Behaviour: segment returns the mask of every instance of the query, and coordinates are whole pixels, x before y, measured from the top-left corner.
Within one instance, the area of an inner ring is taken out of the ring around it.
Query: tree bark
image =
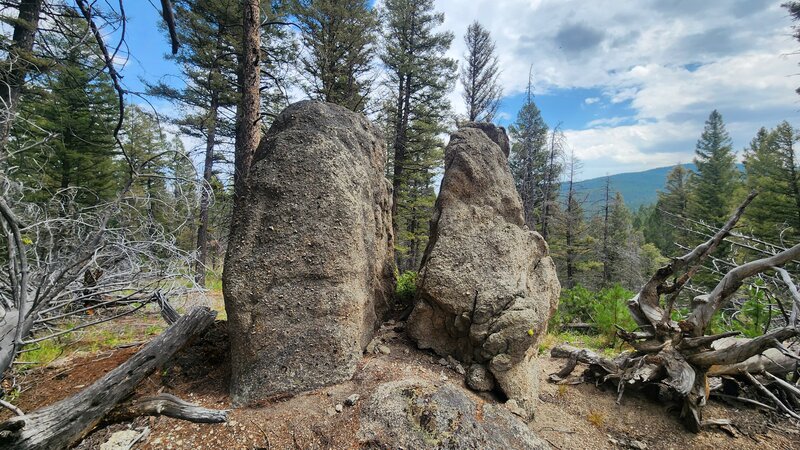
[[[397,221],[399,200],[400,192],[402,185],[406,161],[407,132],[410,110],[410,99],[411,95],[410,90],[411,74],[401,74],[398,92],[397,108],[395,128],[395,137],[393,145],[394,156],[393,163],[393,170],[392,211],[393,233],[398,237],[398,228]]]
[[[127,361],[81,392],[56,403],[29,413],[24,416],[17,416],[0,424],[0,430],[8,430],[0,435],[0,447],[22,450],[39,449],[69,448],[80,440],[89,432],[122,400],[129,396],[143,379],[164,363],[193,337],[206,329],[214,320],[216,313],[206,308],[197,307],[192,310]]]
[[[237,125],[235,145],[234,182],[235,202],[243,195],[246,185],[246,180],[261,137],[260,120],[260,71],[261,67],[260,50],[260,0],[244,0],[243,5],[243,21],[242,52],[239,71],[241,97],[237,110]]]

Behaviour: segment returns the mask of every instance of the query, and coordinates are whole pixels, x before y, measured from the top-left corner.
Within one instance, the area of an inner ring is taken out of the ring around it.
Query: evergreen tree
[[[371,64],[375,49],[379,24],[376,12],[366,0],[298,0],[293,15],[302,31],[302,41],[307,53],[300,58],[302,69],[309,83],[305,87],[308,94],[314,98],[342,105],[354,111],[363,111],[367,105],[367,99],[371,82],[366,76],[371,69]]]
[[[118,166],[114,159],[118,149],[112,134],[118,118],[117,101],[110,79],[101,70],[103,63],[91,50],[80,44],[80,33],[59,35],[52,33],[47,37],[57,59],[39,83],[30,86],[21,98],[20,113],[25,119],[14,131],[14,143],[30,142],[30,138],[46,140],[45,144],[17,156],[13,162],[18,168],[16,176],[28,186],[39,188],[32,196],[32,201],[44,201],[60,193],[66,203],[74,202],[77,207],[90,206],[113,197],[118,189]],[[86,26],[76,17],[64,17],[78,30],[86,30]]]
[[[793,22],[797,22],[800,21],[800,1],[793,0],[781,4],[782,7],[788,10],[790,16]],[[793,35],[796,40],[800,41],[800,26],[795,25],[791,28],[793,28]],[[796,92],[800,95],[800,88],[796,88]]]
[[[386,0],[383,10],[383,43],[381,57],[387,76],[387,85],[391,99],[386,101],[382,114],[386,122],[388,143],[391,150],[390,170],[393,186],[393,225],[398,247],[398,264],[401,269],[416,269],[420,259],[410,250],[406,254],[402,250],[422,246],[426,242],[431,208],[423,205],[433,204],[432,186],[436,168],[440,167],[443,143],[439,137],[446,130],[445,123],[450,107],[447,95],[453,87],[456,62],[444,56],[454,38],[451,32],[436,33],[434,29],[442,24],[444,16],[433,11],[433,0]]]
[[[429,149],[425,151],[412,152],[410,163],[418,169],[408,173],[408,177],[403,185],[402,197],[403,201],[398,207],[397,223],[400,233],[397,237],[396,250],[400,271],[416,270],[420,264],[429,236],[429,224],[436,198],[434,179],[443,156],[443,144],[438,137],[430,133],[418,133],[420,139],[426,139],[427,143],[416,143],[421,146]],[[423,124],[413,124],[418,127]]]
[[[179,0],[175,3],[176,15],[176,30],[181,46],[177,54],[169,57],[175,60],[181,68],[185,84],[181,89],[162,83],[149,86],[150,93],[176,102],[181,108],[181,115],[172,121],[179,126],[181,133],[204,141],[204,149],[202,174],[205,188],[201,190],[197,236],[196,282],[201,286],[205,284],[205,264],[208,253],[209,210],[211,199],[210,183],[217,164],[226,162],[226,158],[220,148],[235,135],[234,115],[238,97],[237,86],[238,62],[241,58],[241,41],[242,17],[239,4],[231,0]],[[270,25],[261,28],[264,59],[262,69],[266,75],[262,81],[262,109],[266,116],[273,116],[286,105],[277,82],[281,65],[292,60],[296,52],[290,41],[288,34],[282,27]],[[276,6],[267,12],[269,20],[281,17],[282,11]]]
[[[168,155],[167,153],[170,189],[172,195],[169,199],[171,214],[170,224],[169,228],[175,235],[178,247],[185,251],[190,252],[196,249],[196,240],[195,236],[197,211],[196,205],[197,193],[197,173],[191,158],[179,136],[174,136],[168,143]]]
[[[735,155],[732,149],[731,140],[725,128],[722,117],[715,109],[706,121],[704,130],[696,145],[694,162],[697,167],[697,173],[693,178],[692,196],[689,205],[689,211],[694,218],[706,221],[714,226],[721,226],[727,219],[732,208],[735,192],[739,183],[740,176],[735,164]]]
[[[683,166],[679,164],[668,174],[664,191],[658,191],[658,198],[655,208],[644,232],[647,240],[653,243],[665,254],[673,254],[678,250],[675,245],[676,242],[688,243],[690,239],[685,229],[689,227],[687,220],[690,195],[691,172]]]
[[[587,197],[576,190],[576,178],[580,169],[580,162],[572,153],[567,163],[567,190],[563,198],[563,207],[555,209],[553,216],[556,220],[554,230],[553,237],[549,243],[561,279],[565,288],[572,288],[578,284],[580,272],[587,268],[587,258],[591,251],[592,241],[588,233],[588,225],[585,220],[584,204]]]
[[[137,105],[128,105],[123,129],[120,138],[126,150],[126,156],[139,175],[131,188],[131,201],[135,202],[134,207],[141,211],[147,211],[148,221],[145,225],[150,234],[154,235],[164,229],[170,230],[172,223],[172,195],[169,191],[167,180],[173,177],[170,171],[170,164],[174,154],[172,145],[161,131],[160,125],[157,119]]]
[[[619,283],[628,289],[639,289],[644,280],[642,251],[641,247],[645,244],[643,237],[633,226],[633,216],[625,204],[621,194],[616,191],[611,206],[608,221],[608,244],[607,248],[608,276],[606,283]]]
[[[15,5],[7,3],[3,5],[4,10],[3,21],[5,25],[13,27],[13,31],[10,41],[5,34],[0,34],[0,53],[4,54],[4,58],[0,63],[0,105],[4,106],[0,110],[0,169],[4,169],[6,165],[7,153],[6,147],[25,80],[29,72],[36,72],[37,62],[32,54],[39,25],[44,0],[21,0]],[[14,8],[18,11],[9,15],[4,8]]]
[[[208,185],[214,170],[215,163],[225,159],[218,151],[220,138],[232,136],[234,128],[229,111],[235,107],[237,100],[236,85],[236,60],[226,56],[238,53],[241,17],[237,10],[227,0],[180,0],[175,2],[176,16],[176,30],[181,46],[177,54],[171,57],[180,65],[186,86],[181,89],[177,89],[163,83],[150,86],[150,93],[172,100],[180,105],[184,113],[174,120],[182,133],[204,141],[203,176],[204,187],[201,191],[196,249],[197,253],[195,280],[202,287],[205,283],[205,262],[208,252],[207,245],[208,211],[210,200]]]
[[[491,122],[496,114],[502,94],[502,90],[497,81],[499,75],[498,60],[495,51],[495,44],[492,40],[489,31],[482,26],[479,22],[475,21],[468,28],[464,38],[467,46],[466,63],[461,69],[460,79],[464,89],[463,97],[466,104],[469,121],[480,121]]]
[[[549,230],[550,224],[557,208],[561,185],[560,181],[563,170],[562,162],[563,156],[564,137],[560,123],[551,131],[548,152],[548,160],[543,180],[544,184],[543,195],[543,202],[540,231],[544,239],[547,240],[549,236]]]
[[[604,186],[603,196],[604,200],[601,211],[600,221],[603,225],[599,228],[602,234],[598,240],[600,244],[599,252],[599,259],[602,264],[601,282],[600,286],[604,288],[608,287],[611,277],[611,267],[613,263],[612,258],[610,236],[611,232],[610,215],[613,206],[612,202],[611,181],[610,176],[606,176]]]
[[[777,242],[785,240],[795,241],[800,234],[800,183],[798,162],[795,147],[798,138],[797,131],[785,120],[769,133],[764,127],[760,129],[746,150],[744,162],[747,186],[758,191],[759,195],[750,205],[745,219],[755,235],[768,241]]]
[[[516,122],[509,127],[509,132],[512,142],[509,162],[516,186],[522,201],[526,222],[531,230],[535,230],[543,220],[543,212],[545,200],[545,180],[550,161],[550,154],[547,150],[548,129],[533,98],[531,82],[529,80],[525,102],[518,113]]]

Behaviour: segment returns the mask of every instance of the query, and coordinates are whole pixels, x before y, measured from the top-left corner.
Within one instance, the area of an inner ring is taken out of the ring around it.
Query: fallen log
[[[205,330],[214,320],[216,313],[203,306],[193,309],[124,363],[81,392],[56,403],[0,423],[0,444],[0,448],[11,448],[20,450],[39,449],[69,448],[87,435],[119,402],[128,397],[142,380],[165,362],[195,336]]]

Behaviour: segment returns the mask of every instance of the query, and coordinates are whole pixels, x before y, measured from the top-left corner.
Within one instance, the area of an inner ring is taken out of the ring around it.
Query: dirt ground
[[[349,395],[359,394],[363,400],[381,383],[411,377],[438,383],[463,384],[463,376],[439,363],[440,357],[417,349],[406,338],[401,324],[388,323],[383,326],[377,338],[389,347],[392,352],[365,355],[354,378],[347,382],[288,398],[276,398],[245,408],[232,409],[227,424],[195,424],[168,418],[140,418],[131,423],[101,425],[76,448],[97,449],[115,431],[130,429],[146,432],[133,449],[323,449],[358,448],[359,409],[362,402],[335,410]],[[800,449],[800,428],[787,420],[747,408],[737,409],[712,400],[705,410],[706,418],[727,418],[732,420],[736,437],[715,428],[696,435],[685,431],[674,413],[665,406],[635,393],[626,393],[620,405],[615,403],[617,393],[590,385],[554,385],[546,382],[547,375],[560,369],[564,361],[543,356],[540,361],[541,381],[540,406],[530,427],[556,449],[610,449],[619,448],[732,450],[737,449]],[[163,369],[153,374],[140,385],[135,396],[143,396],[166,392],[209,408],[231,409],[225,390],[228,362],[225,322],[217,322],[199,339],[181,352]],[[18,380],[25,390],[15,402],[26,412],[54,402],[78,391],[123,362],[139,349],[139,345],[88,354],[76,354],[21,374]],[[472,395],[477,402],[497,402],[493,395]]]

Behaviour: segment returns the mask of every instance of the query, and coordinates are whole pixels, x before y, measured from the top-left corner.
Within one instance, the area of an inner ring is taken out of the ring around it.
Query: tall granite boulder
[[[390,307],[394,287],[390,184],[384,176],[386,152],[379,130],[364,117],[339,106],[315,101],[303,101],[289,106],[278,117],[258,147],[243,196],[235,207],[223,278],[223,286],[231,340],[231,393],[234,403],[247,404],[270,396],[300,392],[349,379],[381,319]]]
[[[532,417],[538,393],[538,373],[535,358],[539,341],[546,331],[547,322],[557,307],[560,286],[547,244],[539,234],[528,229],[524,222],[522,204],[508,166],[508,140],[504,130],[489,124],[469,123],[452,135],[445,153],[445,172],[431,223],[431,233],[418,280],[416,304],[408,321],[408,332],[420,348],[429,348],[443,356],[450,355],[470,366],[466,380],[473,389],[490,389],[495,385]]]

